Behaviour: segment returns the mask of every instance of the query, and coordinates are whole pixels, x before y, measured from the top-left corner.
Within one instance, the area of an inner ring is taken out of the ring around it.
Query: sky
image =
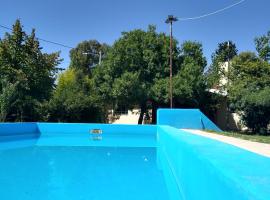
[[[74,47],[81,41],[86,40],[95,39],[102,43],[106,43],[111,45],[121,36],[121,32],[128,31],[139,28],[146,30],[149,24],[156,25],[158,32],[164,32],[169,34],[169,28],[165,21],[166,17],[171,14],[180,18],[197,16],[214,11],[235,3],[240,0],[132,0],[45,0],[0,0],[0,25],[11,27],[16,19],[20,19],[26,32],[30,33],[32,28],[36,29],[37,37]],[[235,42],[239,52],[246,51],[255,51],[254,38],[264,34],[270,30],[270,0],[245,0],[244,2],[232,8],[218,14],[203,18],[198,20],[186,21],[179,21],[174,24],[173,31],[173,36],[181,43],[186,40],[191,40],[203,43],[204,54],[207,58],[209,65],[211,62],[211,55],[217,47],[218,43],[229,40]],[[61,67],[66,68],[69,64],[69,53],[70,49],[40,41],[44,52],[49,52],[61,51],[61,57],[65,60],[61,63]],[[6,31],[0,27],[0,38],[3,38]]]

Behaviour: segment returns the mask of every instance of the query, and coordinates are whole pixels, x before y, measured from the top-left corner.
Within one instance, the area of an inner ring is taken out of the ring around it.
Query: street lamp
[[[84,55],[90,55],[99,56],[99,66],[101,63],[102,57],[102,53],[100,50],[99,53],[85,52],[81,53]]]
[[[170,87],[169,91],[170,101],[170,108],[174,107],[173,106],[173,102],[172,87],[172,36],[173,38],[172,33],[172,25],[174,21],[175,23],[178,19],[172,15],[169,15],[165,22],[168,24],[170,24]]]

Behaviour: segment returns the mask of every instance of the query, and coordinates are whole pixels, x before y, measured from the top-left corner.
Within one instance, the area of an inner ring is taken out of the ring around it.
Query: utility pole
[[[174,107],[173,106],[173,100],[172,89],[173,91],[172,84],[172,41],[173,37],[172,32],[172,28],[173,22],[176,22],[177,20],[177,18],[172,15],[169,15],[165,22],[170,25],[170,79],[169,88],[170,104],[170,108]]]
[[[229,81],[230,65],[230,41],[228,41],[227,44],[227,50],[228,48],[227,57],[227,63],[228,61],[227,68],[227,75],[226,79],[227,77],[226,92],[226,130],[229,130],[229,120],[230,112],[229,105],[228,101],[229,101],[228,97],[229,93],[228,95],[229,90],[228,92],[229,85]]]
[[[99,57],[99,61],[98,64],[100,65],[102,61],[102,51],[99,51],[99,53],[88,52],[84,52],[81,54],[85,55],[89,55],[98,56]],[[98,65],[96,64],[93,65],[93,66],[90,67],[95,67]]]
[[[102,53],[103,52],[99,51],[99,66],[101,64],[102,54]]]

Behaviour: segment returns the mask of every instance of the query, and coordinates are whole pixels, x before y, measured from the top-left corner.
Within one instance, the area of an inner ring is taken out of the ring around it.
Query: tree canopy
[[[65,122],[103,122],[105,117],[103,111],[103,109],[100,105],[98,96],[96,96],[93,89],[93,85],[92,80],[81,71],[69,68],[59,76],[57,87],[49,103],[48,107],[48,121]]]
[[[99,62],[99,56],[100,52],[103,58],[104,56],[107,52],[109,48],[110,47],[106,44],[102,44],[95,40],[87,40],[89,41],[84,41],[78,44],[76,48],[73,48],[70,52],[70,57],[71,61],[69,67],[82,70],[85,74],[89,74],[91,70],[91,68],[95,67]]]
[[[48,121],[75,122],[102,122],[106,121],[106,113],[104,110],[104,105],[101,100],[101,97],[97,95],[97,93],[95,90],[93,79],[93,71],[96,67],[99,68],[99,52],[104,56],[110,47],[106,44],[102,44],[95,40],[91,40],[87,41],[84,41],[78,44],[76,48],[72,49],[70,52],[70,56],[71,60],[70,65],[66,71],[61,74],[58,79],[58,83],[56,88],[50,101],[48,107]]]
[[[49,54],[43,52],[34,29],[29,35],[23,31],[21,23],[18,19],[13,26],[11,33],[6,33],[0,41],[0,121],[41,121],[82,122],[106,122],[108,118],[108,110],[122,107],[131,108],[138,107],[141,111],[138,123],[142,122],[143,114],[152,109],[152,122],[155,123],[157,108],[169,106],[169,58],[170,38],[164,33],[157,32],[155,26],[150,25],[147,30],[137,29],[122,33],[121,37],[115,41],[112,46],[93,40],[83,41],[70,51],[70,64],[64,72],[60,74],[57,81],[56,76],[61,69],[57,67],[61,60],[58,52]],[[214,113],[218,100],[209,90],[215,88],[226,91],[226,96],[229,100],[230,108],[241,115],[243,121],[252,131],[265,134],[270,122],[270,63],[270,31],[265,35],[255,38],[256,54],[252,52],[243,52],[239,54],[235,44],[231,41],[226,41],[219,44],[212,56],[212,63],[206,73],[207,62],[203,52],[203,47],[201,43],[196,41],[185,41],[179,44],[175,37],[172,42],[173,74],[173,102],[175,108],[199,108],[207,114]],[[228,82],[221,87],[219,84],[222,78],[226,78]],[[223,66],[226,61],[229,67]]]
[[[242,117],[243,121],[247,127],[251,128],[253,132],[262,133],[267,133],[267,127],[270,122],[270,77],[270,64],[267,62],[262,60],[255,55],[255,53],[249,52],[244,52],[238,55],[233,59],[230,73],[230,77],[229,96],[231,103],[231,108],[239,112]]]
[[[107,57],[100,68],[95,70],[94,82],[100,95],[104,95],[104,92],[109,92],[104,96],[109,99],[113,107],[124,106],[131,108],[135,106],[139,106],[141,110],[141,115],[139,121],[141,123],[143,113],[147,111],[147,106],[149,102],[154,116],[158,107],[168,105],[168,88],[169,66],[169,37],[162,33],[157,33],[155,26],[149,26],[147,31],[139,29],[123,33],[121,38],[116,41],[108,53]],[[193,105],[199,106],[201,94],[205,92],[205,85],[203,72],[206,65],[206,61],[202,51],[202,45],[197,42],[187,41],[183,43],[181,47],[178,47],[178,42],[174,38],[173,43],[173,75],[175,104],[180,106]],[[196,97],[198,102],[194,101]],[[155,115],[152,120],[155,121]]]
[[[12,98],[12,102],[9,103],[10,108],[6,114],[6,120],[13,121],[34,121],[42,119],[42,113],[40,113],[41,104],[46,101],[48,101],[52,94],[55,84],[56,75],[59,70],[56,66],[60,63],[59,52],[49,54],[43,53],[38,40],[35,34],[34,28],[29,36],[23,31],[22,26],[19,20],[17,20],[14,25],[11,33],[6,33],[3,39],[0,40],[0,80],[5,79],[6,85],[10,86],[16,84],[16,97]],[[5,93],[5,87],[1,87],[1,93]]]
[[[265,61],[269,61],[270,59],[270,31],[268,31],[267,34],[262,36],[258,37],[255,38],[255,43],[256,49],[258,53],[259,57]]]
[[[237,55],[238,51],[235,43],[231,41],[225,41],[223,42],[218,44],[218,46],[214,53],[212,55],[212,62],[209,69],[208,70],[207,74],[209,87],[212,88],[217,88],[222,91],[226,90],[226,86],[222,85],[220,85],[220,80],[228,77],[228,70],[227,68],[223,66],[230,63],[233,58]]]

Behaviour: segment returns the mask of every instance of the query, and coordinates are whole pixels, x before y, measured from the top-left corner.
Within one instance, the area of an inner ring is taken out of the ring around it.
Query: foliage
[[[99,100],[95,94],[93,89],[93,85],[91,79],[84,75],[82,71],[71,68],[62,73],[59,77],[58,84],[53,96],[49,104],[49,114],[48,119],[49,121],[68,122],[100,122],[104,121],[104,113],[102,113],[103,110],[99,103]]]
[[[70,51],[71,62],[69,68],[59,76],[57,87],[55,89],[56,75],[60,69],[56,67],[60,63],[59,52],[50,54],[43,53],[34,29],[29,36],[23,31],[21,23],[17,20],[11,33],[6,33],[0,44],[0,121],[33,121],[42,120],[68,122],[105,122],[108,109],[124,106],[130,109],[137,105],[142,109],[139,121],[141,124],[143,115],[151,107],[154,124],[157,107],[167,107],[169,103],[169,50],[170,38],[163,33],[157,33],[155,26],[149,26],[148,30],[137,29],[127,32],[123,32],[121,37],[110,47],[95,40],[83,41],[75,48]],[[270,119],[270,31],[266,35],[254,39],[259,57],[250,52],[244,52],[237,56],[237,49],[235,44],[231,41],[220,43],[212,57],[212,63],[209,70],[205,74],[206,60],[203,54],[202,44],[194,41],[184,41],[179,47],[177,40],[173,39],[173,91],[174,107],[188,108],[193,107],[199,108],[208,114],[214,111],[219,100],[207,91],[211,88],[219,86],[221,78],[229,78],[229,82],[224,87],[228,93],[231,109],[241,114],[243,122],[253,131],[262,134],[266,134]],[[227,72],[222,64],[232,59],[230,68]],[[102,62],[99,66],[99,51],[102,55]]]
[[[224,64],[229,61],[233,59],[237,54],[238,51],[236,46],[234,42],[230,41],[224,41],[226,42],[219,43],[217,48],[212,56],[212,63],[207,73],[209,87],[213,88],[217,88],[222,91],[226,90],[226,86],[222,85],[220,85],[220,80],[223,78],[228,77],[228,71],[224,68]]]
[[[259,57],[265,61],[269,61],[270,59],[270,32],[269,30],[267,34],[260,37],[256,37],[255,39],[255,43],[256,49],[258,53]]]
[[[11,84],[13,83],[8,83],[5,78],[3,78],[0,83],[1,92],[0,95],[0,122],[4,122],[6,119],[6,117],[10,110],[11,106],[14,101],[14,100],[16,93],[16,89],[17,83]]]
[[[76,48],[75,48],[70,51],[70,60],[71,58],[70,68],[80,69],[81,70],[86,74],[90,74],[91,68],[95,67],[99,62],[99,55],[100,51],[103,58],[104,56],[107,52],[109,48],[109,46],[105,44],[100,44],[98,41],[94,40],[90,40],[88,41],[84,41],[78,44]]]
[[[103,103],[105,100],[104,98],[102,102],[102,95],[98,96],[96,90],[96,89],[100,87],[95,88],[94,85],[93,72],[95,68],[101,68],[98,64],[99,60],[99,52],[104,56],[108,50],[109,46],[105,44],[101,44],[95,40],[91,40],[87,41],[84,41],[78,44],[76,48],[72,49],[70,52],[71,63],[68,69],[62,74],[60,76],[58,80],[58,84],[53,96],[48,106],[49,113],[48,120],[50,121],[73,122],[104,122],[106,117],[106,109]]]
[[[140,29],[122,33],[122,37],[116,41],[108,53],[107,58],[103,63],[101,69],[97,69],[96,74],[98,78],[93,77],[98,86],[97,91],[100,92],[100,95],[104,96],[103,92],[109,92],[105,96],[110,99],[114,107],[120,106],[122,104],[130,108],[136,105],[140,106],[142,110],[142,115],[145,110],[147,101],[154,101],[153,94],[151,88],[155,83],[158,80],[169,76],[169,59],[168,55],[169,49],[169,38],[162,33],[156,33],[156,30],[154,26],[149,26],[147,31],[140,30]],[[174,39],[173,43],[174,51],[173,61],[175,62],[174,73],[176,73],[178,69],[176,64],[178,61],[178,52],[177,43]],[[106,74],[106,77],[103,76],[99,74]],[[108,89],[112,87],[112,92]]]
[[[236,56],[238,51],[235,44],[231,41],[226,41],[221,43],[220,44],[219,42],[218,47],[215,52],[212,56],[212,59],[218,59],[220,63],[221,62],[225,62],[229,60],[233,59],[234,56]]]
[[[158,107],[168,106],[169,100],[168,96],[169,78],[169,37],[162,33],[157,33],[154,26],[149,26],[148,30],[144,31],[139,29],[123,33],[121,38],[116,41],[108,53],[107,58],[101,67],[95,69],[93,79],[96,87],[96,91],[105,99],[110,99],[110,103],[113,108],[120,106],[124,106],[131,108],[137,105],[141,108],[141,115],[139,121],[140,124],[143,113],[147,112],[147,104],[151,102],[152,112],[154,115]],[[197,42],[187,41],[182,44],[179,49],[177,41],[173,40],[173,91],[175,107],[189,107],[194,106],[199,107],[204,105],[200,103],[206,96],[206,85],[203,72],[206,65],[206,59],[203,55],[202,45]],[[155,122],[155,116],[152,121]]]
[[[181,46],[179,50],[179,69],[177,73],[173,77],[173,95],[175,107],[195,107],[203,109],[204,105],[202,103],[207,95],[205,77],[203,73],[204,69],[206,65],[206,59],[203,55],[202,46],[199,42],[185,41]],[[154,95],[153,96],[158,103],[164,104],[168,103],[169,80],[167,76],[165,78],[157,80],[153,86],[152,89]]]
[[[35,35],[35,30],[32,30],[32,34],[28,35],[22,30],[22,25],[18,19],[13,26],[12,33],[6,33],[4,37],[0,42],[0,79],[5,78],[9,84],[16,84],[16,99],[8,110],[7,116],[7,120],[14,121],[34,121],[42,118],[41,117],[40,108],[43,102],[47,101],[51,96],[54,86],[56,74],[59,69],[55,67],[60,63],[59,53],[53,53],[51,54],[43,53],[38,40]]]
[[[183,107],[189,107],[191,106],[195,107],[199,107],[200,103],[200,97],[202,97],[202,94],[206,92],[206,88],[205,79],[203,72],[206,65],[206,59],[203,55],[203,52],[201,43],[189,41],[187,41],[182,44],[180,58],[182,60],[181,67],[179,71],[174,78],[174,89],[175,103]]]
[[[248,52],[243,52],[238,56],[233,59],[231,68],[230,79],[231,83],[229,89],[230,92],[229,95],[231,102],[231,107],[240,113],[245,124],[254,132],[262,134],[267,134],[267,126],[270,122],[270,81],[270,65],[269,63],[258,58],[254,53]]]

